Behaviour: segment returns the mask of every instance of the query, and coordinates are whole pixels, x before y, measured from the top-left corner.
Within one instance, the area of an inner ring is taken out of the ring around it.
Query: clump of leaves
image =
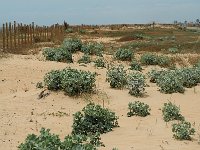
[[[61,47],[66,50],[72,52],[70,53],[74,53],[81,50],[82,45],[82,41],[80,39],[76,38],[67,38],[69,39],[65,39],[62,44]]]
[[[183,82],[180,78],[180,76],[177,76],[176,72],[175,70],[171,70],[166,72],[165,73],[158,77],[157,81],[156,79],[157,82],[156,82],[159,87],[160,87],[160,91],[166,93],[170,94],[173,93],[179,92],[180,93],[184,93],[185,90],[183,86]]]
[[[174,53],[178,53],[179,51],[179,49],[175,47],[172,47],[168,49],[169,52]]]
[[[43,54],[47,61],[48,60],[52,61],[65,62],[72,63],[73,61],[72,57],[72,53],[71,52],[60,47],[56,48],[48,48],[44,49]]]
[[[103,58],[97,58],[94,62],[96,67],[100,67],[103,68],[107,66],[105,66],[106,64]]]
[[[182,120],[183,122],[184,118],[180,113],[180,108],[170,102],[168,103],[164,103],[164,107],[162,109],[163,118],[165,122],[168,122],[174,120]]]
[[[51,90],[58,90],[62,89],[61,80],[61,71],[57,70],[53,70],[49,72],[45,75],[44,80],[45,87],[46,85],[48,89]]]
[[[143,74],[136,72],[138,73],[133,73],[128,75],[128,84],[129,94],[133,95],[137,97],[142,96],[144,94],[145,88],[144,89],[145,83],[145,76]]]
[[[79,95],[83,93],[89,93],[93,91],[95,86],[95,73],[92,73],[88,71],[76,70],[78,69],[76,69],[67,68],[60,71],[61,70],[53,70],[46,74],[44,78],[44,82],[48,89],[51,90],[63,90],[65,91],[67,95],[72,96]]]
[[[127,83],[127,78],[126,69],[125,71],[124,66],[120,65],[118,66],[111,66],[111,68],[109,68],[107,72],[107,76],[106,81],[110,83],[110,87],[113,88],[123,88]]]
[[[91,59],[89,55],[86,54],[82,56],[78,61],[78,63],[82,63],[87,64],[91,62]]]
[[[119,48],[116,52],[114,56],[117,60],[126,61],[131,61],[133,57],[133,52],[129,49]]]
[[[93,55],[102,56],[104,48],[104,45],[101,43],[94,42],[90,42],[86,44],[83,44],[81,50],[81,51],[86,54],[91,55]]]
[[[195,131],[195,129],[191,127],[191,123],[190,122],[182,121],[183,122],[173,124],[172,127],[172,132],[174,133],[173,137],[174,135],[174,138],[181,140],[191,140],[191,135],[194,135]]]
[[[44,87],[42,82],[38,82],[37,81],[36,88],[40,88],[40,89]]]
[[[101,140],[100,135],[101,134],[97,133],[96,134],[85,136],[87,135],[82,135],[78,134],[80,135],[75,134],[74,136],[74,134],[66,136],[63,142],[62,141],[62,146],[61,150],[80,150],[78,149],[83,150],[97,150],[97,147],[102,146],[104,146],[102,142],[99,140]]]
[[[163,70],[159,70],[161,71],[153,69],[147,73],[147,75],[150,79],[150,82],[155,83],[156,83],[156,81],[162,74],[162,73],[166,72]]]
[[[66,136],[63,142],[60,139],[58,135],[52,134],[50,133],[50,129],[48,129],[42,128],[40,131],[40,135],[38,135],[38,136],[34,134],[28,135],[24,143],[22,143],[18,146],[19,150],[73,150],[77,149],[86,150],[97,150],[97,147],[102,146],[104,146],[103,145],[100,138],[100,134],[96,134],[88,136],[84,135],[70,135]]]
[[[102,108],[100,105],[95,105],[94,103],[90,103],[85,107],[83,108],[82,112],[76,112],[74,115],[73,129],[72,133],[75,134],[82,134],[87,135],[91,133],[93,134],[98,132],[101,133],[105,133],[111,131],[112,131],[113,128],[118,126],[118,120],[117,122],[118,117],[115,114],[115,113],[106,108]]]
[[[92,73],[88,71],[84,71],[75,69],[68,68],[63,70],[61,76],[62,76],[61,81],[62,88],[66,93],[67,95],[72,96],[79,95],[83,93],[89,93],[93,91],[95,86],[95,73]]]
[[[162,56],[158,56],[157,60],[158,58],[158,60],[157,64],[162,67],[169,67],[171,64],[171,60],[168,56],[164,56],[160,55]]]
[[[133,60],[130,64],[130,68],[131,70],[142,71],[142,67],[141,66],[137,61]]]
[[[140,60],[142,64],[147,65],[157,65],[158,63],[158,59],[157,55],[155,55],[151,53],[145,53],[141,56]]]
[[[148,115],[150,115],[150,110],[151,110],[149,106],[150,105],[148,105],[144,103],[139,101],[134,101],[136,102],[130,102],[128,105],[129,112],[127,114],[128,117],[134,116],[134,115],[138,116],[145,117]]]
[[[181,68],[183,69],[176,70],[177,77],[178,75],[183,82],[183,86],[189,88],[190,88],[197,85],[197,84],[200,80],[199,81],[200,77],[200,70],[199,72],[197,68]]]
[[[40,150],[42,149],[51,150],[49,149],[53,150],[57,150],[61,148],[62,143],[58,135],[52,134],[50,133],[50,129],[45,130],[47,129],[42,128],[40,131],[40,135],[38,136],[34,134],[28,135],[25,141],[25,143],[21,143],[18,148],[21,150],[31,150],[29,149]]]

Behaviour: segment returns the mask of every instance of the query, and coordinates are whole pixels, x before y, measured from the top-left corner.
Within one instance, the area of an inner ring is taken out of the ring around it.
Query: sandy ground
[[[50,128],[53,133],[59,134],[62,139],[63,139],[65,135],[70,134],[73,118],[73,113],[80,110],[91,100],[99,104],[105,103],[105,107],[107,107],[116,113],[119,117],[119,123],[120,127],[115,129],[111,132],[102,135],[102,140],[106,147],[101,147],[100,150],[110,150],[115,147],[121,150],[196,150],[200,150],[200,145],[198,144],[200,131],[200,86],[186,90],[185,94],[163,94],[158,91],[158,87],[154,84],[148,84],[151,86],[146,88],[147,96],[144,98],[136,98],[129,95],[127,90],[119,90],[111,89],[108,83],[105,82],[106,76],[106,69],[96,69],[92,63],[84,67],[76,63],[72,64],[44,61],[38,60],[38,56],[28,55],[11,55],[11,57],[0,59],[0,142],[0,150],[16,150],[18,145],[23,142],[28,133],[38,133],[41,127]],[[36,89],[36,83],[43,80],[43,75],[53,69],[62,69],[68,66],[80,69],[94,71],[98,73],[96,84],[98,90],[97,94],[90,96],[86,95],[76,99],[65,96],[63,92],[50,92],[50,95],[43,99],[37,99],[41,89]],[[174,139],[171,129],[171,123],[165,123],[162,118],[162,114],[161,109],[164,103],[170,101],[171,101],[180,106],[182,114],[185,116],[186,120],[191,122],[196,130],[196,133],[192,141],[178,141]],[[135,100],[139,100],[150,105],[151,109],[151,115],[144,118],[138,117],[133,117],[129,118],[126,116],[128,103]],[[59,111],[67,114],[63,116],[53,116],[52,113],[58,113]],[[151,68],[145,68],[144,72],[145,72]],[[80,57],[79,55],[74,58]]]

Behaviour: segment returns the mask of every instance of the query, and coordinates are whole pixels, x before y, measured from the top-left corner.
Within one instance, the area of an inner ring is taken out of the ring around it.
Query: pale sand
[[[110,150],[115,147],[121,150],[199,150],[200,146],[198,143],[200,131],[200,86],[186,90],[185,94],[163,94],[158,91],[158,87],[154,84],[147,83],[151,86],[146,88],[147,94],[146,98],[136,98],[128,94],[128,90],[119,90],[111,89],[108,83],[105,82],[106,76],[106,69],[96,69],[92,63],[84,67],[76,63],[70,64],[46,61],[39,61],[36,56],[31,56],[13,55],[10,57],[0,59],[0,142],[0,150],[16,150],[19,143],[23,142],[28,134],[33,133],[38,134],[41,127],[50,128],[52,133],[59,134],[62,139],[66,135],[71,133],[73,120],[73,114],[77,111],[81,110],[88,102],[91,98],[95,103],[102,104],[104,99],[105,106],[116,112],[119,117],[119,123],[120,127],[115,129],[111,132],[102,135],[102,140],[106,147],[101,147],[100,150]],[[85,96],[76,99],[65,96],[63,92],[51,92],[50,95],[43,99],[39,100],[37,98],[42,89],[36,89],[36,83],[43,80],[43,75],[53,69],[62,69],[68,66],[74,68],[92,71],[92,72],[96,71],[98,74],[96,83],[99,94],[93,95],[92,98]],[[180,106],[182,114],[185,116],[186,120],[191,122],[196,130],[196,133],[192,141],[178,141],[173,138],[173,134],[171,130],[171,123],[165,123],[162,118],[162,114],[161,109],[166,101],[171,101]],[[139,100],[150,105],[151,109],[151,115],[144,118],[138,117],[133,117],[129,118],[126,116],[128,103],[135,100]],[[58,117],[47,114],[51,113],[55,113],[59,111],[66,112],[69,116]],[[150,67],[145,67],[144,73],[151,68]],[[82,54],[78,54],[75,58],[79,58]],[[106,56],[107,60],[111,60],[110,56]]]

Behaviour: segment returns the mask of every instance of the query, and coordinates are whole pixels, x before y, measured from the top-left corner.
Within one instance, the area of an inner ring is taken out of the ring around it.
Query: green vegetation
[[[118,117],[115,114],[115,113],[105,108],[103,108],[99,105],[95,105],[94,103],[91,103],[84,107],[81,113],[80,111],[74,114],[74,118],[73,127],[72,125],[73,130],[72,133],[75,134],[83,134],[85,135],[99,133],[105,133],[111,131],[112,131],[113,128],[118,126],[118,122],[117,121]]]
[[[168,122],[174,120],[179,120],[183,121],[184,119],[184,118],[180,113],[180,108],[170,102],[168,103],[164,103],[164,107],[162,108],[163,118],[165,122]]]
[[[72,53],[69,51],[63,48],[59,47],[60,48],[48,48],[44,49],[43,54],[46,59],[47,60],[54,61],[63,62],[72,63],[73,61],[72,57]]]
[[[159,56],[151,53],[144,53],[141,57],[141,58],[140,60],[143,65],[158,65],[162,67],[169,67],[171,63],[171,61],[169,57],[167,56],[162,56],[164,55]]]
[[[181,140],[191,140],[191,135],[194,135],[195,131],[195,129],[193,128],[191,128],[191,124],[190,122],[182,121],[183,122],[173,124],[172,127],[172,132],[174,133],[173,137],[174,135],[174,138]]]
[[[147,75],[150,79],[150,82],[155,83],[157,82],[157,80],[161,75],[161,74],[165,72],[164,70],[157,70],[153,69],[147,73]]]
[[[74,53],[81,50],[82,46],[82,43],[80,39],[76,38],[68,38],[64,40],[61,46],[62,48],[66,50],[72,52],[70,53]]]
[[[106,67],[106,64],[103,58],[99,57],[101,58],[97,58],[94,62],[96,67],[101,67],[102,68]]]
[[[87,64],[91,62],[91,59],[89,55],[85,54],[78,60],[78,63],[82,63]]]
[[[129,49],[125,49],[121,48],[117,50],[114,56],[115,58],[115,59],[123,61],[131,61],[133,58],[133,52]]]
[[[111,66],[111,68],[109,68],[107,72],[107,76],[106,81],[110,83],[110,87],[113,88],[123,88],[126,84],[127,86],[127,78],[126,69],[125,71],[124,66],[120,65],[118,66]]]
[[[140,64],[135,60],[133,60],[130,64],[130,68],[131,70],[142,71],[142,68]]]
[[[133,95],[137,97],[139,97],[143,96],[145,90],[144,85],[145,87],[145,76],[143,74],[136,72],[138,73],[132,73],[128,75],[128,84],[129,94]]]
[[[61,70],[54,70],[46,74],[44,78],[44,82],[48,89],[51,90],[64,90],[67,95],[72,96],[79,95],[83,93],[88,93],[92,92],[95,86],[95,74],[90,72],[78,70],[76,69],[67,68],[60,71]]]
[[[128,117],[134,116],[134,115],[138,116],[145,117],[148,115],[150,115],[150,110],[151,110],[149,106],[149,105],[143,103],[139,101],[134,101],[136,102],[130,102],[128,105],[129,112],[127,114]]]
[[[18,146],[19,150],[97,150],[97,147],[102,146],[102,144],[100,141],[100,139],[99,134],[89,136],[81,135],[70,135],[66,136],[63,142],[60,139],[58,135],[52,134],[50,133],[50,129],[41,128],[40,135],[31,134],[27,136],[24,143],[22,143]]]
[[[84,54],[93,55],[102,56],[104,48],[104,45],[102,43],[92,42],[88,42],[90,43],[83,44],[81,50]]]

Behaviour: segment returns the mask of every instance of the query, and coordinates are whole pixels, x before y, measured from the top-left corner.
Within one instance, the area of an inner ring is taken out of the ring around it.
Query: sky
[[[64,20],[71,25],[78,24],[118,24],[125,23],[129,24],[140,23],[150,23],[154,21],[161,23],[173,23],[174,20],[176,20],[184,22],[185,20],[190,21],[195,21],[196,19],[200,19],[200,0],[0,0],[0,24],[5,22],[16,21],[19,23],[23,23],[30,24],[32,21],[39,25],[48,25],[56,23],[63,23]]]

